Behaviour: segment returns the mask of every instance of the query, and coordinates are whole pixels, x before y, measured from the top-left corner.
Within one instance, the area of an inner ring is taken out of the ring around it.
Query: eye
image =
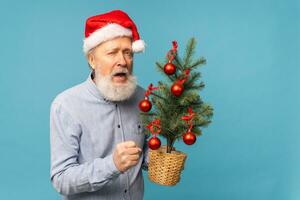
[[[110,51],[109,50],[108,55],[114,55],[118,52],[116,51]]]
[[[126,56],[130,57],[134,56],[133,55],[132,51],[128,50],[127,49],[124,53]]]

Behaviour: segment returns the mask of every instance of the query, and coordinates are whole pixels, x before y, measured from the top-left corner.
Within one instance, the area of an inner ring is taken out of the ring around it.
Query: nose
[[[118,55],[118,61],[117,65],[121,67],[126,67],[126,63],[127,64],[124,56],[122,52],[121,51]]]

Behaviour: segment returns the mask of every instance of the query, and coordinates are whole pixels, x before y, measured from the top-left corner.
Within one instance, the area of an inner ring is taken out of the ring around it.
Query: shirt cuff
[[[113,160],[113,156],[112,154],[104,158],[105,168],[107,170],[108,174],[108,176],[113,177],[119,175],[121,173],[117,168]]]

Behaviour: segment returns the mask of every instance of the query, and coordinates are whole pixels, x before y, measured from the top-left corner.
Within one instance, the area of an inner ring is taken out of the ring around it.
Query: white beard
[[[95,76],[94,80],[97,87],[101,93],[107,100],[114,101],[123,101],[128,99],[132,96],[135,91],[137,84],[136,77],[133,75],[128,73],[127,69],[125,69],[120,71],[123,72],[127,71],[127,78],[126,83],[118,84],[117,84],[112,81],[113,75],[116,71],[113,71],[111,75],[104,76],[99,73],[96,72],[98,71],[95,71]]]

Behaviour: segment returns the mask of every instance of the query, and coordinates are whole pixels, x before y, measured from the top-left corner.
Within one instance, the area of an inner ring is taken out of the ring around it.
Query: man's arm
[[[60,105],[54,102],[51,107],[50,120],[50,131],[51,153],[51,180],[54,187],[58,192],[64,195],[69,195],[84,192],[90,192],[98,190],[116,176],[120,174],[120,172],[116,167],[113,160],[113,155],[110,155],[104,158],[97,158],[90,162],[79,164],[77,159],[78,157],[81,129],[80,124],[73,119],[71,115]]]

